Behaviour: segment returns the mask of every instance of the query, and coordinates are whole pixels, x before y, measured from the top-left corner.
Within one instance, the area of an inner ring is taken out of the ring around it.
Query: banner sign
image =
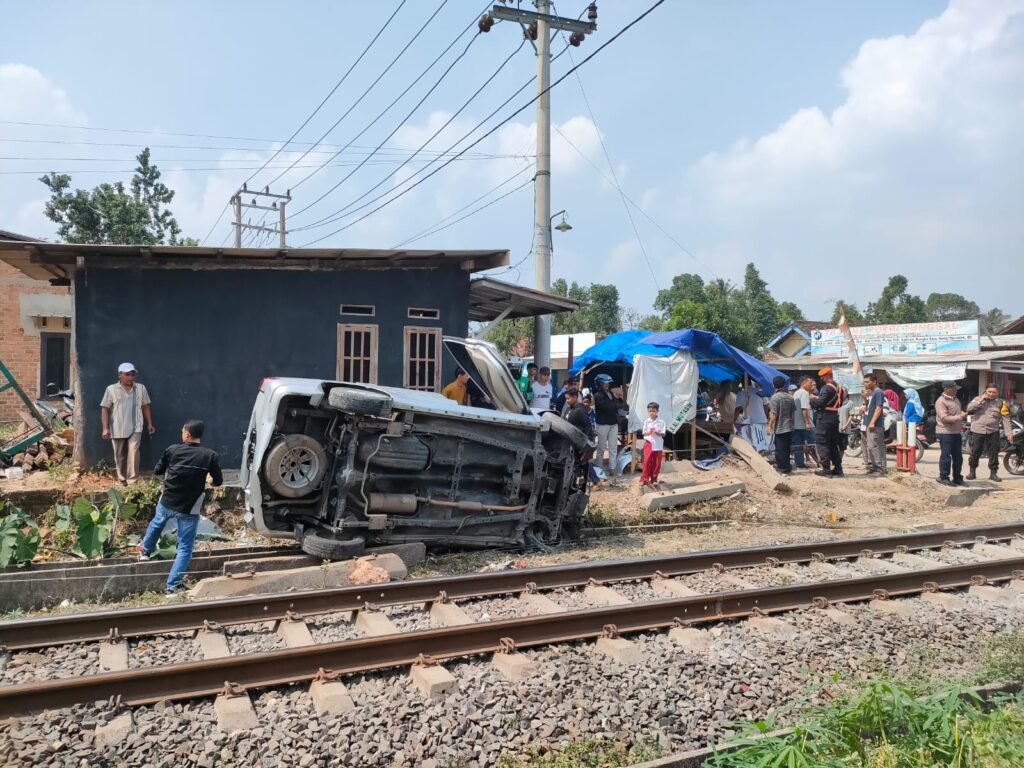
[[[859,355],[864,357],[895,356],[926,357],[960,353],[975,353],[980,352],[979,325],[977,320],[855,327],[850,329]],[[845,356],[849,351],[847,341],[840,327],[811,331],[810,355]]]

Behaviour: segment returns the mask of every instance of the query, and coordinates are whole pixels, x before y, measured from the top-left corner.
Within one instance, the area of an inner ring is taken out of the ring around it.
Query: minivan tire
[[[287,498],[300,498],[308,495],[318,489],[328,468],[328,459],[326,451],[320,443],[310,436],[296,433],[285,436],[274,443],[268,451],[262,468],[269,486],[277,496]]]
[[[392,397],[384,393],[353,388],[339,387],[333,387],[328,394],[328,403],[332,408],[355,415],[386,417],[390,415],[392,404]]]
[[[543,412],[541,416],[543,430],[551,432],[567,440],[576,450],[583,451],[592,446],[586,435],[560,416],[552,412]]]
[[[362,555],[365,551],[365,539],[360,536],[344,539],[334,538],[314,529],[308,529],[304,531],[300,545],[302,551],[311,556],[326,560],[344,560]]]

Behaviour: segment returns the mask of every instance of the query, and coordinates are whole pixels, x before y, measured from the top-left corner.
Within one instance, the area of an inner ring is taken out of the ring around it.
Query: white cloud
[[[87,122],[86,116],[72,105],[65,91],[57,86],[37,69],[23,64],[16,63],[0,64],[0,119],[33,122],[53,122],[79,125]]]
[[[840,75],[847,99],[830,113],[814,106],[797,111],[772,132],[705,156],[686,172],[678,209],[690,232],[699,229],[712,252],[716,241],[729,242],[729,260],[755,261],[783,298],[795,300],[813,317],[826,310],[796,289],[816,259],[831,260],[820,288],[825,296],[846,295],[864,301],[877,295],[887,276],[902,270],[916,292],[959,290],[983,305],[1020,305],[1010,286],[996,286],[962,259],[979,257],[1006,269],[1018,260],[1024,222],[1018,210],[1024,186],[1024,0],[953,0],[943,14],[924,23],[914,34],[866,41]],[[950,279],[951,271],[935,267],[961,262],[963,278]]]

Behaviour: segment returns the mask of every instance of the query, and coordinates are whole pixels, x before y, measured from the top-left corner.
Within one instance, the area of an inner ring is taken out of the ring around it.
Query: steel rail
[[[927,532],[918,532],[891,536],[712,551],[584,563],[448,577],[438,577],[391,582],[383,584],[235,598],[0,622],[0,645],[14,651],[108,638],[114,629],[121,638],[202,628],[205,620],[227,625],[286,618],[288,612],[309,615],[357,610],[369,604],[384,606],[435,600],[442,591],[450,599],[481,597],[521,592],[531,588],[550,589],[583,586],[591,581],[608,582],[648,579],[658,574],[677,576],[701,572],[719,565],[729,568],[751,567],[771,562],[792,563],[856,557],[868,552],[875,554],[972,544],[981,537],[988,541],[1005,541],[1024,534],[1024,522]]]
[[[226,688],[261,688],[313,680],[323,671],[327,678],[415,664],[424,660],[438,660],[497,652],[510,638],[517,649],[587,639],[609,633],[633,633],[680,625],[737,618],[827,604],[859,601],[1024,578],[1024,557],[979,563],[860,578],[728,592],[552,614],[403,633],[196,662],[26,684],[0,688],[0,717],[17,716],[36,711],[112,699],[131,706],[214,695]]]

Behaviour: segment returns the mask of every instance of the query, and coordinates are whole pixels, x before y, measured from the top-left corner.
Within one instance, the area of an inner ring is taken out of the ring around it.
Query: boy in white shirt
[[[530,386],[533,396],[530,402],[530,407],[533,412],[538,414],[551,409],[553,396],[553,388],[550,380],[552,375],[549,367],[541,367],[538,372],[536,380],[531,382]]]
[[[651,401],[648,405],[648,417],[644,423],[642,431],[644,438],[644,453],[643,468],[640,483],[641,487],[648,485],[656,486],[662,463],[663,458],[664,436],[666,432],[666,426],[665,421],[659,418],[659,404]]]

